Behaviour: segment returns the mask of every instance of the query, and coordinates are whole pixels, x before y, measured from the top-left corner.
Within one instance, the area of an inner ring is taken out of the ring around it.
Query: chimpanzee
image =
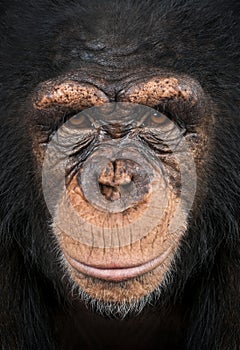
[[[240,346],[240,116],[239,110],[240,94],[240,5],[239,1],[207,0],[38,0],[12,1],[0,0],[0,118],[0,166],[0,343],[3,350],[82,350],[96,349],[239,350]]]

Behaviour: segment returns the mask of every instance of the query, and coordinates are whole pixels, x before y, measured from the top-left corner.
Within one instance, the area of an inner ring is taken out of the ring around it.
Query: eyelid
[[[158,113],[163,115],[166,119],[167,120],[169,120],[169,122],[173,122],[176,125],[181,129],[186,129],[186,124],[185,122],[178,111],[176,107],[174,108],[167,108],[167,106],[158,105],[154,107]],[[166,124],[166,123],[167,122],[163,123]],[[160,127],[160,124],[159,125]]]

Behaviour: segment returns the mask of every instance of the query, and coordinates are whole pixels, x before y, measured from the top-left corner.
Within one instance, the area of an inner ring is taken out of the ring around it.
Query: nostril
[[[106,165],[101,171],[98,178],[98,181],[100,185],[113,186],[114,182],[115,173],[114,169],[114,165],[113,162],[109,161]]]
[[[136,166],[132,161],[126,160],[122,160],[109,161],[105,167],[102,170],[99,175],[98,181],[100,190],[107,200],[111,200],[112,201],[120,199],[122,192],[131,191],[131,183],[133,180],[134,175],[134,171]]]
[[[121,160],[116,160],[114,165],[115,167],[115,179],[114,177],[115,183],[117,183],[119,185],[128,185],[133,180],[134,174],[137,170],[137,164],[130,160],[119,159]]]
[[[117,187],[121,185],[126,185],[130,183],[133,179],[135,172],[136,174],[137,168],[136,163],[134,163],[130,160],[125,160],[119,159],[121,160],[109,161],[107,164],[102,170],[99,175],[98,180],[99,184],[113,187]]]
[[[106,199],[110,201],[114,201],[120,199],[121,197],[121,191],[119,187],[115,187],[99,184],[100,189],[101,193]]]

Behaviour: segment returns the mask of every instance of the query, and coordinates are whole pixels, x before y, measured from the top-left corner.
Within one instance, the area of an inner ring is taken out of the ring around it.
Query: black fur
[[[240,350],[240,240],[239,236],[240,198],[240,115],[239,110],[240,82],[240,3],[236,0],[225,1],[221,0],[100,0],[68,0],[8,1],[2,0],[0,4],[0,119],[0,267],[0,343],[3,350],[30,350],[61,349],[57,339],[62,330],[64,318],[69,325],[69,338],[64,349],[126,349],[135,347],[140,349]],[[197,184],[207,190],[207,195],[199,208],[197,217],[192,219],[189,231],[182,241],[172,278],[157,304],[144,312],[141,316],[124,320],[106,320],[82,310],[82,316],[76,316],[77,302],[72,300],[59,261],[57,246],[48,226],[49,218],[41,192],[41,186],[34,163],[31,138],[29,133],[31,121],[27,112],[27,98],[38,83],[79,67],[85,68],[87,60],[84,49],[84,39],[105,37],[110,50],[105,54],[100,54],[94,64],[102,73],[132,67],[133,71],[141,67],[158,67],[171,72],[185,73],[198,80],[213,102],[216,121],[213,138],[213,148],[201,181]],[[137,47],[137,60],[130,55],[119,61],[117,53]],[[79,330],[79,344],[75,333]]]

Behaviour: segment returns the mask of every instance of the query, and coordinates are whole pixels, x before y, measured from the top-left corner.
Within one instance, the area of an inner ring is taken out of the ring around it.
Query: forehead
[[[101,1],[101,6],[94,1],[90,1],[87,5],[81,6],[68,4],[65,10],[65,14],[57,19],[54,30],[55,34],[53,38],[55,52],[56,54],[55,59],[62,61],[67,61],[71,66],[79,63],[86,64],[93,64],[115,68],[115,67],[124,66],[128,67],[137,63],[146,63],[154,58],[156,51],[160,56],[163,51],[165,56],[169,51],[169,57],[174,52],[173,46],[169,47],[166,43],[167,39],[166,34],[167,29],[164,17],[166,10],[164,7],[165,2],[160,2],[153,1],[147,2],[143,1],[138,3],[131,1],[126,2],[124,1]]]
[[[116,77],[121,81],[121,76],[131,75],[140,70],[144,72],[152,68],[157,68],[175,74],[176,72],[187,74],[204,83],[208,78],[213,61],[218,63],[218,71],[223,71],[228,63],[228,52],[225,48],[231,45],[224,43],[227,39],[226,30],[230,17],[218,15],[225,12],[224,6],[232,6],[222,2],[217,5],[213,0],[204,0],[200,3],[194,0],[159,1],[153,0],[91,0],[87,1],[79,0],[42,0],[31,5],[28,0],[21,7],[13,2],[3,25],[8,27],[7,35],[10,39],[3,39],[1,53],[3,66],[10,69],[15,84],[23,85],[19,78],[19,70],[23,78],[28,80],[30,85],[25,85],[27,90],[41,81],[56,77],[69,71],[78,69],[102,76],[108,75],[112,83]],[[8,40],[12,44],[8,46],[4,43]],[[219,23],[220,17],[224,25]],[[0,73],[5,74],[5,68]],[[14,71],[9,67],[16,67]],[[7,81],[5,75],[2,80]]]

